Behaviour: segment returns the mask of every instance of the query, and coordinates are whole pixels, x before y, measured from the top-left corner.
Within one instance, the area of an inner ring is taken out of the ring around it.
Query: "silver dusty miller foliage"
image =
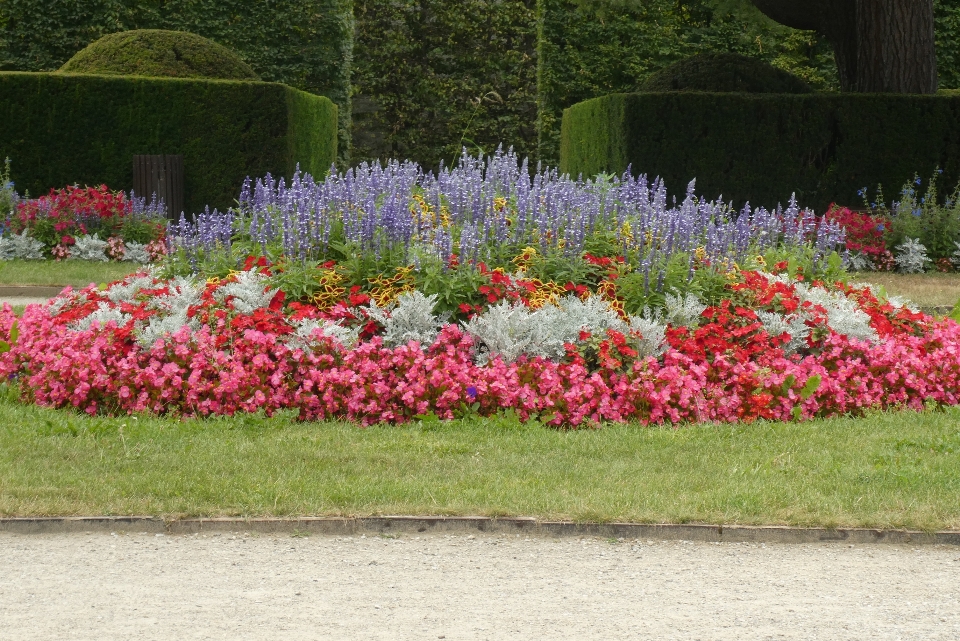
[[[43,253],[44,247],[43,243],[27,236],[27,229],[20,234],[7,234],[0,237],[0,260],[26,259],[29,260],[42,260],[46,258]]]
[[[646,313],[641,316],[630,316],[629,331],[640,335],[635,341],[634,346],[637,350],[639,358],[658,357],[667,350],[666,335],[667,324],[658,318],[651,318]]]
[[[108,246],[107,241],[101,240],[97,234],[92,235],[86,235],[77,237],[74,245],[70,247],[70,258],[77,260],[84,260],[105,262],[110,261],[105,252]]]
[[[630,328],[610,309],[605,301],[595,296],[583,301],[572,295],[560,300],[558,305],[546,305],[536,310],[531,310],[520,303],[513,304],[503,301],[463,324],[464,330],[476,338],[481,345],[477,358],[479,363],[484,364],[494,355],[500,355],[505,362],[513,362],[522,355],[537,356],[553,359],[562,358],[566,353],[565,345],[569,343],[580,343],[580,331],[588,331],[593,335],[602,336],[610,329],[626,333]]]
[[[928,257],[926,247],[917,239],[907,238],[903,243],[895,248],[895,261],[900,272],[907,273],[924,273],[932,261]]]
[[[146,264],[151,262],[151,257],[146,248],[147,246],[141,243],[132,241],[124,243],[124,249],[123,262],[133,262],[141,264]]]
[[[795,284],[795,292],[801,304],[806,302],[823,307],[827,314],[826,324],[834,331],[839,334],[873,342],[878,341],[878,336],[870,324],[870,316],[859,308],[856,302],[840,292],[833,292],[801,282]],[[757,316],[770,336],[778,336],[786,332],[791,336],[790,340],[783,348],[789,353],[800,350],[807,346],[807,337],[812,329],[806,324],[813,317],[801,307],[796,312],[786,315],[770,312],[759,311]],[[765,273],[764,276],[772,282],[792,283],[788,276]]]
[[[234,310],[242,314],[250,314],[258,310],[269,306],[279,289],[265,290],[267,277],[255,271],[242,271],[237,276],[237,280],[226,284],[218,288],[214,293],[214,298],[220,303],[224,303],[229,299]]]
[[[699,323],[700,315],[706,310],[707,305],[702,303],[697,297],[688,293],[684,298],[679,295],[675,296],[668,293],[665,297],[665,318],[666,322],[674,326],[696,327]]]
[[[78,331],[84,331],[89,329],[95,322],[102,328],[109,322],[115,322],[117,326],[121,326],[128,322],[132,317],[131,315],[121,312],[118,308],[112,307],[106,302],[101,302],[98,307],[93,313],[70,324],[68,328]]]
[[[156,341],[179,331],[186,325],[193,330],[199,329],[199,324],[196,319],[187,317],[189,308],[200,303],[203,286],[193,279],[178,277],[168,283],[168,294],[151,299],[148,307],[157,311],[157,315],[151,316],[147,324],[139,323],[134,327],[134,334],[142,347],[151,347]]]
[[[445,318],[433,314],[437,298],[436,294],[426,296],[418,291],[400,294],[395,304],[384,309],[372,301],[366,309],[369,317],[384,326],[383,342],[386,347],[394,347],[414,341],[425,347],[431,345],[436,339]]]
[[[351,349],[358,343],[361,327],[350,328],[344,327],[338,322],[315,319],[305,318],[295,322],[296,328],[288,340],[288,345],[293,349],[308,349],[316,343],[316,339],[318,334],[332,338],[338,344],[344,348]]]
[[[873,271],[875,267],[873,260],[871,260],[869,256],[859,252],[850,252],[844,256],[845,267],[850,271],[859,272]]]
[[[807,338],[812,330],[806,323],[806,315],[799,314],[784,315],[776,312],[758,311],[757,314],[759,319],[768,335],[772,337],[777,337],[787,333],[790,337],[789,341],[782,347],[787,354],[794,353],[807,346]]]

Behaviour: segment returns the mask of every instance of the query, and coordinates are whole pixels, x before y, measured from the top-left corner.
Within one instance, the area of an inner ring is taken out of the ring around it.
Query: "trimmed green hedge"
[[[353,0],[271,0],[267,2],[243,2],[234,0],[0,0],[0,71],[54,71],[87,45],[107,34],[136,29],[161,29],[191,32],[210,39],[236,52],[264,81],[282,83],[313,94],[326,96],[339,106],[339,151],[344,160],[348,160],[350,140],[350,81],[353,44]]]
[[[746,201],[767,207],[785,203],[795,191],[800,204],[821,211],[833,201],[850,206],[861,203],[857,190],[882,184],[888,198],[895,197],[900,187],[916,173],[928,177],[938,166],[945,171],[939,183],[951,189],[960,179],[960,95],[919,96],[851,94],[800,95],[676,93],[616,94],[586,101],[564,111],[561,140],[561,171],[589,176],[599,173],[621,173],[631,164],[633,173],[662,177],[672,193],[681,197],[689,180],[697,178],[697,193],[713,199],[721,195],[739,207]]]
[[[141,76],[241,80],[262,80],[257,74],[231,50],[208,39],[188,32],[144,29],[113,33],[102,37],[76,54],[60,68],[60,72],[107,75],[137,75]]]
[[[643,2],[615,0],[538,0],[538,148],[540,160],[555,166],[560,157],[560,133],[563,110],[582,101],[610,94],[636,92],[650,74],[680,60],[700,52],[732,52],[754,57],[797,75],[817,89],[832,89],[838,86],[832,51],[826,42],[818,41],[814,33],[792,30],[772,25],[756,27],[741,16],[731,15],[703,0],[647,0]]]
[[[19,191],[27,190],[35,196],[69,184],[105,184],[114,189],[131,189],[133,154],[184,154],[186,205],[188,213],[199,212],[206,206],[223,208],[233,204],[245,176],[290,175],[296,164],[318,177],[324,175],[337,156],[337,107],[329,99],[302,92],[280,84],[257,82],[8,72],[0,74],[0,158],[12,158],[12,175]]]
[[[752,57],[726,52],[700,53],[682,60],[650,75],[638,89],[643,92],[693,91],[715,92],[776,93],[812,93],[812,88],[799,77]]]

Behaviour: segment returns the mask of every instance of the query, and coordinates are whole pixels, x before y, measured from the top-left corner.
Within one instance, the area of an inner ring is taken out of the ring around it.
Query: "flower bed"
[[[302,419],[343,418],[365,423],[403,422],[428,413],[444,418],[508,410],[561,427],[616,420],[655,423],[796,419],[862,412],[868,408],[956,404],[960,393],[960,328],[877,298],[871,289],[803,282],[783,273],[741,272],[719,305],[704,306],[693,299],[671,299],[667,309],[672,318],[620,316],[596,297],[567,297],[534,310],[520,303],[498,302],[463,324],[446,323],[432,314],[433,300],[417,292],[405,293],[389,311],[367,301],[321,312],[314,306],[286,302],[284,293],[269,287],[265,269],[252,268],[219,281],[164,280],[138,274],[102,290],[93,287],[63,294],[45,306],[29,306],[19,322],[12,350],[0,356],[0,373],[13,379],[26,399],[43,405],[76,408],[91,413],[157,412],[200,416],[295,408]],[[0,315],[0,333],[7,339],[16,317],[6,306]]]
[[[855,211],[845,207],[832,206],[825,217],[846,229],[846,264],[852,269],[858,271],[897,271],[905,273],[921,273],[934,269],[941,272],[954,272],[960,265],[960,186],[944,200],[938,197],[937,177],[942,171],[937,171],[929,182],[925,194],[921,196],[918,190],[923,183],[918,176],[902,187],[899,200],[887,205],[879,188],[875,200],[871,202],[866,189],[859,190],[867,210]]]
[[[166,254],[165,232],[166,222],[162,203],[145,201],[121,192],[112,192],[104,185],[95,188],[74,186],[52,191],[47,195],[34,200],[18,200],[7,218],[0,240],[0,259],[60,260],[69,259],[101,261],[130,261],[144,264],[154,262]]]
[[[426,414],[443,418],[508,411],[560,427],[609,421],[660,423],[805,419],[889,407],[957,404],[960,393],[960,329],[952,320],[937,321],[865,286],[848,286],[839,254],[845,232],[834,217],[819,217],[796,206],[734,212],[721,203],[695,197],[692,183],[683,202],[670,207],[663,183],[629,176],[575,182],[550,171],[532,172],[509,153],[482,161],[465,156],[458,167],[430,175],[412,163],[362,167],[317,182],[299,173],[289,186],[270,178],[245,184],[236,210],[208,212],[168,228],[169,254],[158,268],[104,287],[65,292],[45,306],[29,306],[18,322],[8,306],[0,314],[0,336],[11,345],[0,357],[0,370],[31,402],[95,413],[149,412],[201,416],[294,409],[302,419],[341,418],[367,423],[407,421]],[[852,227],[851,242],[877,247],[879,230],[866,218]]]

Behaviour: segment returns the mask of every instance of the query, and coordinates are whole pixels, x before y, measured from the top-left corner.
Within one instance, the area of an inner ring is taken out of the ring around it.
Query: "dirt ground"
[[[36,639],[620,639],[960,639],[960,548],[890,546],[721,544],[590,539],[525,539],[507,535],[435,535],[394,538],[221,535],[166,536],[151,534],[0,535],[0,639],[24,641]]]

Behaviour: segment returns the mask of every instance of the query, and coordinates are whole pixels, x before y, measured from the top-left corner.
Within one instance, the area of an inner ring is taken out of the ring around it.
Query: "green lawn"
[[[92,283],[98,284],[118,280],[141,269],[140,265],[132,263],[81,261],[47,261],[5,260],[0,262],[0,285],[64,286],[85,287]]]
[[[887,272],[868,272],[851,274],[850,282],[867,282],[883,286],[889,295],[901,296],[908,299],[920,307],[928,310],[947,307],[952,308],[960,299],[960,273],[940,273],[934,272],[923,274],[902,274]]]
[[[677,429],[611,425],[602,429],[564,432],[505,419],[366,428],[340,423],[295,423],[288,417],[242,417],[199,421],[149,418],[93,418],[21,405],[7,399],[0,404],[0,515],[84,515],[241,516],[425,514],[440,515],[518,515],[596,521],[673,522],[934,528],[960,528],[960,409],[921,413],[875,413],[866,418],[727,426],[701,425]]]

